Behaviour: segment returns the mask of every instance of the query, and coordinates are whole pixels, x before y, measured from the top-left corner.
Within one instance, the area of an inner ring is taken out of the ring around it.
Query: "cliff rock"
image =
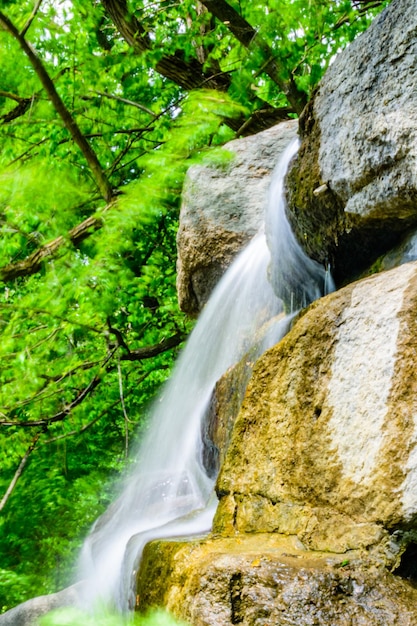
[[[401,579],[354,552],[343,555],[330,553],[316,553],[306,552],[295,537],[267,534],[240,536],[234,539],[220,538],[187,541],[154,541],[145,548],[138,591],[138,605],[143,610],[153,606],[163,605],[178,617],[195,626],[231,626],[236,623],[245,626],[310,626],[314,625],[349,626],[414,626],[417,622],[417,591]]]
[[[417,12],[414,0],[394,0],[365,32],[337,57],[326,73],[300,121],[302,143],[298,158],[289,174],[289,216],[294,232],[308,254],[320,262],[331,264],[338,286],[357,276],[379,256],[395,245],[406,231],[417,222],[417,69]]]
[[[217,484],[220,499],[215,530],[226,534],[236,532],[276,532],[296,534],[304,545],[316,550],[342,551],[375,545],[385,541],[384,535],[394,530],[405,533],[414,528],[417,517],[417,374],[415,366],[417,347],[417,263],[409,263],[350,285],[314,303],[300,318],[285,338],[261,357],[255,366]]]

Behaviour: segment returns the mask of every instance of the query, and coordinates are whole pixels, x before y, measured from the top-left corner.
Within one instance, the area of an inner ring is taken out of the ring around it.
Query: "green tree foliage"
[[[270,0],[264,2],[212,0],[201,1],[81,0],[0,0],[0,237],[0,607],[7,608],[33,595],[54,591],[69,582],[74,555],[90,524],[111,499],[108,477],[116,478],[127,462],[132,434],[146,427],[146,417],[152,397],[167,375],[191,324],[177,309],[175,290],[175,239],[182,184],[188,165],[202,159],[228,159],[215,148],[231,138],[255,132],[300,113],[333,56],[367,26],[386,2],[371,0]]]

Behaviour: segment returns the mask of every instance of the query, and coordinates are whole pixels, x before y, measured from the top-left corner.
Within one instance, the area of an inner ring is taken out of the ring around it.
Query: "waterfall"
[[[275,292],[285,304],[286,310],[293,311],[304,307],[318,298],[334,290],[334,286],[329,269],[325,269],[314,260],[309,258],[300,246],[292,230],[286,215],[286,207],[284,189],[284,180],[288,165],[297,152],[299,144],[298,140],[294,140],[287,148],[276,168],[270,184],[268,209],[265,218],[265,226],[267,241],[271,254],[271,264],[269,269],[270,279]]]
[[[142,439],[133,468],[126,479],[120,496],[97,521],[83,547],[80,562],[80,575],[86,581],[84,592],[89,605],[112,597],[117,608],[125,610],[134,606],[135,593],[134,579],[144,544],[152,538],[201,534],[209,532],[217,502],[214,493],[214,477],[207,475],[203,461],[202,425],[215,384],[225,371],[256,346],[259,353],[277,342],[288,330],[290,316],[280,316],[276,323],[265,325],[283,310],[282,300],[275,295],[268,277],[271,256],[264,232],[260,232],[239,255],[218,284],[192,332],[171,376],[154,405],[149,425]],[[283,182],[286,169],[297,148],[295,142],[287,149],[275,174],[269,201],[267,222],[279,244],[273,245],[274,265],[279,261],[284,269],[279,276],[280,285],[287,275],[296,275],[296,302],[301,294],[305,304],[323,293],[326,271],[306,256],[299,247],[286,221]]]

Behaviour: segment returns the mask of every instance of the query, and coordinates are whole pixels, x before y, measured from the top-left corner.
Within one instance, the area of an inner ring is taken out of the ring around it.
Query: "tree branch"
[[[118,101],[123,103],[137,108],[149,114],[155,119],[158,115],[156,114],[145,106],[141,104],[131,100],[118,96],[104,92],[98,91],[92,91],[97,95]]]
[[[101,228],[103,223],[100,217],[90,216],[81,223],[72,228],[68,233],[67,237],[60,236],[49,243],[39,248],[31,254],[21,261],[9,264],[0,268],[0,280],[7,282],[23,276],[29,276],[39,272],[45,260],[55,255],[61,247],[69,241],[75,246],[79,245],[81,242],[93,232]],[[111,205],[108,205],[104,210],[109,209]]]
[[[202,87],[223,91],[227,90],[230,85],[230,76],[223,72],[208,72],[204,70],[203,64],[196,59],[185,60],[182,51],[178,50],[172,55],[164,55],[155,64],[156,71],[185,89],[194,89]],[[126,0],[101,0],[105,10],[123,37],[137,52],[142,53],[152,49],[152,42],[148,33],[136,17],[128,11]]]
[[[188,90],[204,87],[226,92],[232,82],[229,73],[219,71],[218,67],[213,71],[206,71],[203,64],[197,59],[184,60],[182,51],[178,50],[173,55],[165,55],[155,63],[155,70],[181,87]],[[288,99],[293,106],[291,112],[295,113],[302,110],[306,101],[305,93],[298,91],[292,77],[286,82],[279,78],[272,52],[268,45],[260,39],[253,27],[237,13],[227,3],[223,2],[221,8],[225,9],[230,17],[237,17],[232,30],[232,26],[225,17],[225,22],[239,41],[243,41],[248,47],[256,36],[257,47],[262,50],[268,61],[265,65],[265,71],[270,73],[273,80],[278,83],[287,95]],[[107,13],[123,37],[137,52],[142,53],[152,49],[152,42],[148,33],[136,17],[129,13],[126,0],[101,0]],[[275,116],[271,113],[273,109],[260,99],[256,98],[260,110],[268,110],[268,116],[253,115],[250,123],[246,124],[247,118],[242,115],[236,119],[223,120],[233,131],[245,130],[239,134],[252,134],[269,127],[267,121],[272,125],[283,119],[280,109]],[[202,2],[214,17],[218,17],[211,3]]]
[[[23,97],[13,93],[1,90],[0,91],[0,97],[11,99],[19,103],[20,102],[28,100],[28,98]]]
[[[179,331],[170,337],[163,339],[159,343],[152,346],[147,346],[132,350],[124,354],[120,355],[120,360],[129,361],[138,361],[152,358],[177,346],[185,340],[186,334]]]
[[[17,29],[7,16],[0,12],[0,25],[15,38],[21,48],[28,58],[57,112],[61,118],[65,126],[80,149],[89,166],[98,187],[103,198],[109,203],[113,197],[113,190],[103,171],[96,155],[58,93],[53,82],[34,48],[31,45]]]
[[[23,37],[25,36],[31,25],[38,12],[43,1],[44,0],[37,0],[37,1],[34,8],[25,25],[21,31],[20,32],[20,36]]]
[[[289,102],[297,113],[300,114],[304,108],[307,102],[307,98],[306,94],[298,89],[292,76],[286,81],[280,75],[279,69],[275,60],[275,54],[268,44],[251,25],[246,19],[242,16],[229,4],[224,0],[201,0],[202,4],[207,8],[209,12],[222,22],[236,38],[239,42],[247,48],[254,47],[258,48],[262,53],[265,63],[262,69],[280,87],[287,97]]]
[[[43,431],[39,431],[35,436],[20,463],[7,490],[0,503],[0,512],[3,510],[19,479],[22,475],[30,455],[34,450]],[[48,445],[57,441],[82,434],[92,427],[95,424],[114,407],[121,403],[121,398],[119,398],[111,404],[92,420],[83,426],[78,430],[74,430],[64,434],[53,437],[41,443],[41,445]],[[139,384],[145,380],[149,376],[150,372],[145,372],[136,383]]]
[[[83,426],[78,430],[74,430],[69,432],[49,439],[41,443],[41,445],[47,445],[66,438],[83,434],[83,433],[89,429],[111,410],[121,402],[121,398],[119,398],[111,404],[92,420]],[[150,372],[145,372],[136,383],[138,385],[142,383],[150,374]]]
[[[7,113],[1,116],[0,118],[3,124],[8,123],[19,117],[23,116],[31,106],[33,102],[33,98],[21,98],[18,104],[11,110]]]
[[[19,465],[0,503],[0,513],[5,506],[15,487],[18,480],[22,474],[27,463],[29,457],[32,452],[35,448],[38,441],[42,433],[40,430],[35,436],[32,441],[25,454],[21,460]]]
[[[27,421],[9,420],[0,420],[0,426],[38,427],[47,427],[51,424],[61,421],[68,417],[72,410],[78,406],[85,398],[93,392],[96,387],[100,384],[101,380],[100,374],[97,374],[84,389],[79,392],[72,402],[68,404],[61,410],[51,417],[38,420]]]
[[[38,420],[27,421],[11,420],[0,420],[0,427],[20,427],[24,428],[41,427],[48,427],[50,424],[62,421],[70,415],[71,411],[83,402],[96,388],[103,381],[103,371],[106,367],[106,365],[113,357],[116,352],[120,347],[119,343],[108,356],[102,365],[99,373],[95,375],[88,385],[78,393],[74,399],[61,410],[52,416]],[[157,344],[136,349],[120,355],[120,361],[139,361],[152,358],[177,346],[186,338],[186,333],[178,332],[172,336],[164,339]],[[109,371],[114,370],[114,367],[106,369]]]
[[[110,410],[116,406],[120,403],[120,398],[119,398],[109,406],[97,416],[78,430],[74,430],[69,432],[49,439],[42,443],[41,445],[47,445],[66,438],[82,434],[90,428],[96,423]]]

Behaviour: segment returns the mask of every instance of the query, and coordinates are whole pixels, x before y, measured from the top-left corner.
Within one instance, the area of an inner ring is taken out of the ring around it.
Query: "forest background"
[[[251,134],[301,113],[333,56],[363,31],[388,1],[374,0],[198,0],[0,0],[0,330],[0,612],[30,597],[55,591],[71,583],[80,546],[92,523],[111,501],[124,468],[134,462],[130,444],[143,433],[151,402],[169,372],[193,322],[178,310],[175,291],[176,235],[182,186],[186,170],[192,163],[206,161],[226,163],[229,156],[218,148],[232,138]]]

